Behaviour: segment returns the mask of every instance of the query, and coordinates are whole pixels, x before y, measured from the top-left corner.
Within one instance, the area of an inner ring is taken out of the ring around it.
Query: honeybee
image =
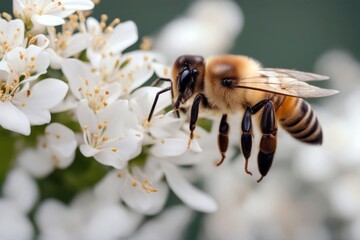
[[[198,118],[199,110],[204,110],[222,115],[219,127],[218,140],[218,146],[221,156],[221,160],[217,162],[217,167],[224,161],[229,141],[229,125],[227,121],[227,115],[244,111],[241,124],[241,147],[245,160],[245,173],[252,175],[248,168],[248,160],[250,156],[253,142],[253,129],[252,116],[258,113],[260,115],[257,119],[262,133],[257,159],[260,176],[259,182],[266,176],[272,164],[277,144],[277,122],[292,136],[303,142],[311,144],[321,144],[323,135],[321,127],[317,118],[309,103],[302,98],[314,98],[328,96],[339,92],[335,90],[325,89],[307,84],[308,81],[330,79],[326,76],[293,70],[277,68],[263,68],[258,61],[246,56],[236,55],[229,55],[217,56],[206,59],[200,56],[190,55],[184,55],[177,58],[173,66],[170,79],[160,78],[153,83],[156,84],[161,81],[169,81],[171,86],[163,89],[156,94],[148,119],[150,122],[159,96],[164,92],[171,91],[173,100],[173,107],[178,116],[180,107],[190,108],[189,127],[190,131],[189,144],[194,137],[194,132]]]

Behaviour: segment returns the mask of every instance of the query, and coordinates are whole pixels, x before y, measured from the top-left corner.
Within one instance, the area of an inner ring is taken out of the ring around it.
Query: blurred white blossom
[[[65,126],[61,124],[57,123],[50,123],[45,129],[45,135],[41,136],[38,142],[37,148],[32,148],[26,149],[18,155],[18,163],[21,167],[29,172],[32,176],[37,177],[42,177],[46,176],[54,170],[54,168],[58,168],[63,169],[68,167],[73,161],[75,157],[75,152],[77,145],[74,132]]]
[[[34,229],[27,215],[31,210],[35,203],[38,197],[38,189],[36,184],[33,179],[20,169],[14,169],[9,172],[3,186],[2,193],[3,196],[0,200],[0,239],[32,239],[34,234]]]
[[[129,236],[136,228],[142,219],[142,216],[129,210],[119,203],[111,203],[103,201],[101,197],[98,197],[91,191],[79,193],[69,206],[66,205],[54,199],[46,199],[40,206],[36,214],[35,219],[40,231],[40,239],[44,240],[71,239],[117,239]]]
[[[171,64],[178,56],[186,54],[197,54],[207,57],[218,54],[223,54],[229,51],[232,47],[243,26],[244,22],[242,11],[236,2],[231,0],[196,0],[188,8],[187,13],[180,17],[171,21],[161,29],[155,38],[155,43],[154,48],[160,52],[164,53],[168,58]]]

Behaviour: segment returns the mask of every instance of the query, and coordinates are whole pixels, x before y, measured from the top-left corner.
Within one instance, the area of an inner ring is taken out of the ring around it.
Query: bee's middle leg
[[[229,134],[229,125],[227,122],[227,114],[223,114],[221,120],[219,127],[218,140],[218,145],[220,153],[221,153],[222,159],[216,163],[216,166],[220,166],[223,162],[226,156],[225,154],[227,150],[229,141],[228,132]]]
[[[196,127],[196,123],[198,119],[198,116],[200,105],[202,101],[205,101],[205,96],[202,94],[198,94],[195,98],[192,105],[191,109],[190,118],[189,131],[190,129],[190,136],[188,142],[188,146],[186,147],[190,148],[191,142],[194,137],[194,131]]]

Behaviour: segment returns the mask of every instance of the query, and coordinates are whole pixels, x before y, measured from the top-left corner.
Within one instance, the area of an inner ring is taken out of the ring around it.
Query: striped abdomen
[[[293,137],[303,142],[313,144],[322,144],[322,132],[321,127],[317,118],[309,103],[304,100],[300,98],[291,97],[285,96],[281,107],[279,113],[277,112],[280,122],[284,129],[288,131]]]

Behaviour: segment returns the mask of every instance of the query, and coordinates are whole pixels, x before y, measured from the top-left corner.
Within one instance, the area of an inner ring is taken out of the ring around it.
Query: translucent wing
[[[338,93],[337,90],[326,89],[314,86],[307,83],[304,81],[323,80],[329,79],[327,78],[329,77],[316,74],[298,71],[294,70],[280,69],[268,68],[264,68],[259,70],[260,76],[242,79],[233,87],[239,88],[243,88],[257,90],[274,93],[278,94],[291,96],[305,98],[314,98],[328,96]]]
[[[273,77],[271,76],[282,77],[288,77],[296,79],[302,81],[316,81],[327,80],[330,78],[327,76],[321,75],[313,73],[287,69],[275,68],[263,68],[259,70],[259,74],[266,76]]]

